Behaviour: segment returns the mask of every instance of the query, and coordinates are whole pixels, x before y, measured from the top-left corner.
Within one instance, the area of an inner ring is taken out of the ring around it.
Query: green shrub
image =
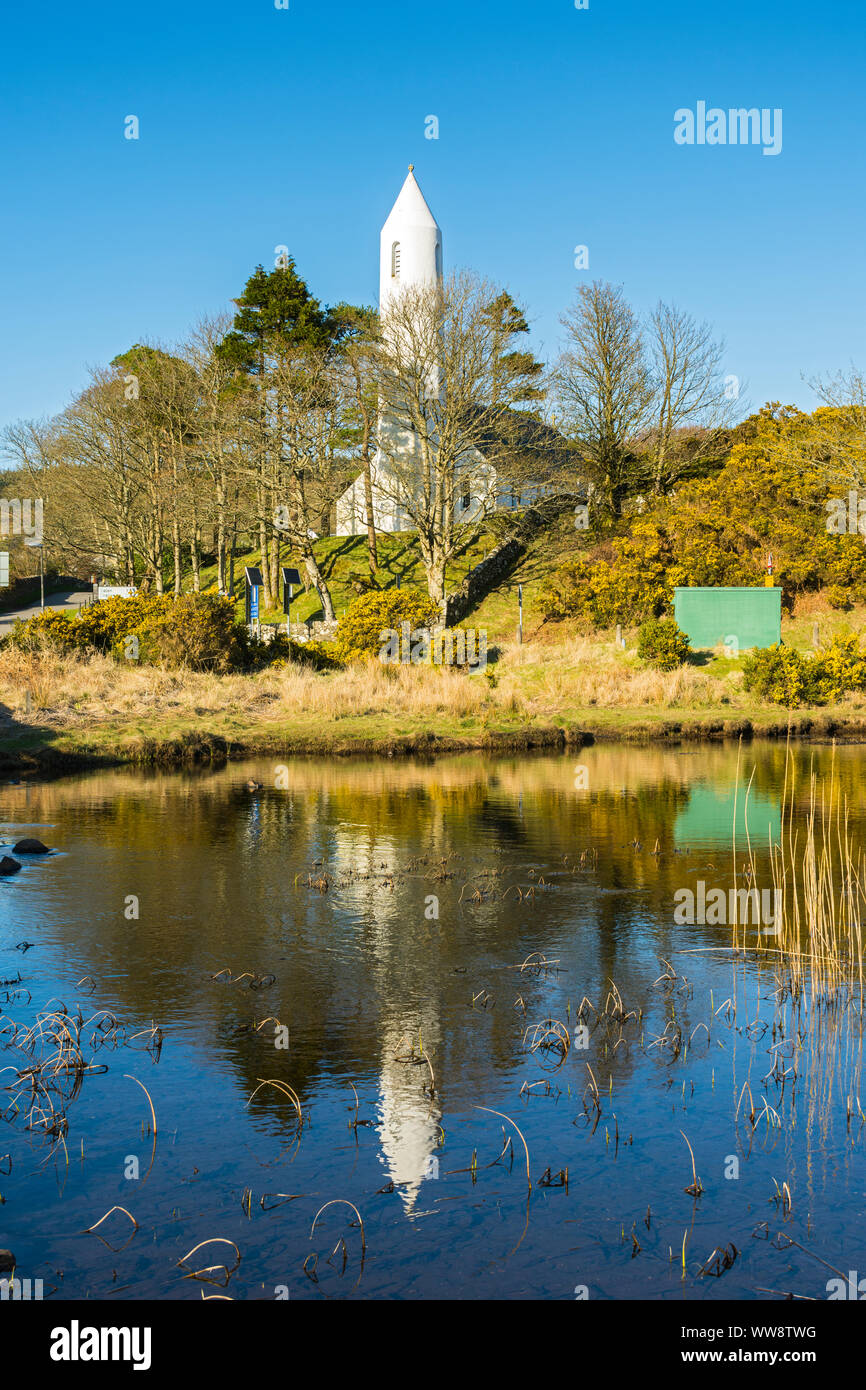
[[[672,617],[657,619],[651,619],[644,623],[639,632],[638,655],[644,661],[662,671],[671,671],[683,664],[689,653],[688,639]]]
[[[849,610],[852,606],[852,598],[851,591],[842,585],[834,584],[828,587],[825,591],[825,597],[830,607],[837,610]]]
[[[408,623],[410,632],[418,628],[429,628],[441,621],[438,605],[428,597],[412,590],[391,589],[383,591],[375,591],[362,595],[352,602],[340,624],[335,644],[337,657],[343,661],[378,656],[387,639],[382,633],[400,633],[402,623]]]
[[[12,629],[4,641],[13,647],[32,652],[48,649],[64,653],[68,653],[76,648],[75,622],[74,615],[58,610],[46,609],[25,620],[17,620]]]
[[[596,615],[592,582],[593,567],[587,558],[581,556],[560,566],[553,574],[540,595],[540,604],[543,615],[548,621],[558,621],[572,617],[584,623],[594,624]]]
[[[75,641],[78,648],[107,653],[113,649],[121,639],[134,633],[143,625],[176,612],[174,595],[141,594],[128,597],[111,597],[81,609],[75,622]],[[205,597],[196,595],[192,597],[196,599]]]
[[[16,623],[8,640],[14,645],[24,648],[50,646],[62,651],[76,650],[109,653],[125,637],[134,633],[143,623],[161,615],[175,614],[175,599],[169,595],[139,595],[131,597],[113,597],[83,608],[76,614],[46,609],[25,620]]]
[[[252,663],[251,641],[244,626],[236,622],[233,600],[212,595],[193,594],[176,597],[172,595],[140,595],[127,598],[114,597],[84,608],[76,615],[46,610],[16,624],[6,641],[24,650],[39,650],[48,647],[61,652],[77,651],[110,654],[118,661],[135,661],[171,668],[223,671],[247,669]]]
[[[839,529],[829,529],[828,459],[835,452],[855,458],[862,449],[856,412],[821,407],[810,416],[788,407],[768,406],[731,431],[728,457],[712,477],[681,477],[673,494],[647,500],[647,509],[635,517],[622,519],[606,539],[583,551],[579,559],[556,573],[544,603],[548,619],[573,618],[599,628],[617,623],[637,624],[668,609],[675,586],[760,586],[764,581],[767,553],[773,553],[775,582],[781,587],[783,612],[791,613],[798,594],[826,590],[829,605],[841,610],[866,602],[866,549],[861,532],[847,532],[844,518]],[[843,497],[848,486],[839,479],[838,487]]]
[[[845,693],[866,688],[866,658],[860,650],[856,636],[836,636],[824,650],[812,658],[804,657],[798,651],[780,644],[770,648],[757,649],[748,655],[743,662],[744,688],[766,701],[787,706],[820,705],[840,699]]]
[[[130,639],[137,640],[137,658],[144,663],[171,669],[185,668],[199,671],[208,670],[220,672],[243,669],[250,665],[250,642],[245,627],[237,623],[233,598],[194,594],[171,598],[154,606],[134,628],[124,631],[126,615],[119,615],[112,625],[117,636],[111,650],[117,659],[129,659]]]
[[[822,698],[814,702],[835,701],[847,692],[866,688],[866,658],[860,650],[857,636],[836,635],[829,645],[807,664],[811,669],[811,691],[813,700],[816,694]]]
[[[659,614],[670,602],[673,590],[666,574],[674,556],[669,541],[661,527],[652,521],[640,520],[632,524],[631,533],[600,545],[590,554],[579,555],[556,570],[541,597],[541,608],[546,619],[556,621],[571,617],[593,628],[607,628],[617,623],[628,624],[641,623]]]
[[[743,664],[744,689],[757,695],[763,700],[788,706],[794,706],[805,703],[808,679],[805,660],[799,652],[780,643],[768,648],[756,649],[746,655]]]

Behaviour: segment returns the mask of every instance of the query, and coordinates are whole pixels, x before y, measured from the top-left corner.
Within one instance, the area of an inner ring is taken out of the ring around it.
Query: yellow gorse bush
[[[136,661],[171,668],[223,671],[242,669],[250,660],[250,646],[246,631],[236,621],[232,598],[196,594],[192,595],[141,595],[109,598],[93,604],[74,615],[46,610],[16,624],[6,642],[25,651],[51,649],[68,652],[112,654],[117,660]]]
[[[790,408],[767,407],[740,426],[726,462],[716,475],[687,483],[627,524],[627,530],[590,547],[555,573],[543,604],[546,618],[575,618],[595,627],[640,623],[668,609],[676,586],[754,586],[763,584],[768,554],[772,554],[774,580],[782,589],[783,604],[789,612],[798,594],[825,588],[830,605],[840,608],[866,601],[866,546],[859,530],[838,532],[827,528],[834,497],[838,506],[847,499],[846,470],[855,477],[858,442],[857,422],[843,412],[820,409],[809,415]],[[832,461],[833,445],[840,459]]]
[[[344,661],[378,656],[385,640],[381,635],[385,632],[400,632],[402,623],[408,622],[411,630],[430,627],[440,622],[439,607],[433,600],[419,593],[400,588],[365,593],[352,602],[340,624],[335,645],[337,654]]]

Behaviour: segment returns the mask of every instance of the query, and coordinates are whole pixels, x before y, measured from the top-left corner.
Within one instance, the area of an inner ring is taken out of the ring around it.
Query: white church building
[[[443,234],[423,195],[410,164],[408,175],[380,234],[380,318],[386,322],[389,299],[409,287],[428,287],[443,281]],[[380,415],[377,432],[380,444],[371,463],[373,518],[377,531],[394,532],[412,529],[412,522],[400,503],[398,486],[381,441],[388,440],[393,458],[398,451],[409,456],[418,449],[413,433]],[[464,482],[455,501],[455,520],[467,522],[492,509],[513,509],[532,503],[545,490],[539,486],[523,486],[521,492],[497,487],[496,470],[474,449],[463,464]],[[361,473],[337,500],[335,535],[347,536],[366,533],[366,508],[364,478]]]

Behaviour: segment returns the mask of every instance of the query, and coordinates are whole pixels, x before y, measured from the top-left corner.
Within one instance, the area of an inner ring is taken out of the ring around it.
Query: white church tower
[[[427,204],[414,175],[414,165],[409,165],[409,172],[398,197],[382,229],[380,241],[380,315],[387,314],[387,303],[392,294],[405,287],[431,285],[442,279],[442,232]]]
[[[383,333],[388,333],[388,305],[392,297],[408,289],[421,289],[441,283],[443,275],[442,232],[421,191],[410,164],[408,175],[381,232],[379,310]],[[373,519],[377,531],[394,532],[413,529],[411,518],[395,499],[398,491],[392,460],[400,459],[401,484],[411,475],[413,458],[417,460],[416,477],[420,478],[420,453],[415,433],[380,410],[378,422],[379,447],[370,465]],[[472,522],[492,509],[514,509],[535,501],[546,492],[544,484],[530,482],[516,487],[497,476],[496,466],[471,446],[460,458],[454,509],[456,522]],[[361,473],[336,501],[336,536],[354,536],[366,532],[366,511],[364,477]],[[427,383],[428,393],[436,398],[440,390],[440,370],[430,367]]]
[[[381,321],[386,322],[389,298],[408,288],[431,286],[443,279],[442,232],[423,195],[414,174],[414,166],[410,164],[408,174],[395,203],[382,229],[380,239],[380,282],[379,309]],[[377,482],[388,468],[387,455],[380,448],[371,465],[374,519],[377,530],[395,532],[412,525],[392,496],[393,488],[383,489]],[[366,518],[363,475],[359,477],[338,500],[336,506],[336,535],[358,535],[366,529]],[[386,441],[391,451],[413,448],[411,439],[399,441],[392,436],[395,426],[386,419],[379,417],[379,438]]]

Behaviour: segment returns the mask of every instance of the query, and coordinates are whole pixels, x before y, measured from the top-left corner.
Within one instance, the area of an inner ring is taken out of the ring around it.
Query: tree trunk
[[[371,464],[368,454],[368,446],[365,439],[364,456],[364,478],[366,519],[369,562],[371,573],[375,574],[378,570],[378,557],[373,502]]]
[[[165,591],[162,564],[162,550],[163,534],[159,519],[155,515],[152,528],[152,570],[157,594],[163,595]]]
[[[446,583],[445,564],[444,556],[436,552],[430,559],[429,563],[425,565],[427,572],[428,592],[431,599],[439,605],[443,621],[445,620]]]
[[[264,514],[264,496],[262,492],[260,508],[259,533],[259,550],[260,566],[263,582],[265,608],[271,608],[270,574],[268,556],[268,543],[267,526]]]
[[[218,591],[222,593],[226,592],[226,536],[225,513],[225,483],[221,477],[217,484],[217,527],[216,542],[217,564],[217,577]]]
[[[201,534],[200,525],[196,524],[190,544],[190,552],[193,580],[193,590],[196,594],[201,592]]]
[[[280,543],[279,538],[275,533],[271,536],[269,561],[270,571],[269,579],[271,591],[274,598],[273,607],[279,607],[279,596],[280,590],[279,579]]]
[[[309,581],[316,589],[321,600],[324,620],[328,622],[333,622],[336,616],[328,586],[322,575],[311,547],[308,540],[302,552],[305,567]]]
[[[182,591],[181,544],[180,528],[176,515],[172,521],[172,537],[174,580],[174,595],[179,596]]]

